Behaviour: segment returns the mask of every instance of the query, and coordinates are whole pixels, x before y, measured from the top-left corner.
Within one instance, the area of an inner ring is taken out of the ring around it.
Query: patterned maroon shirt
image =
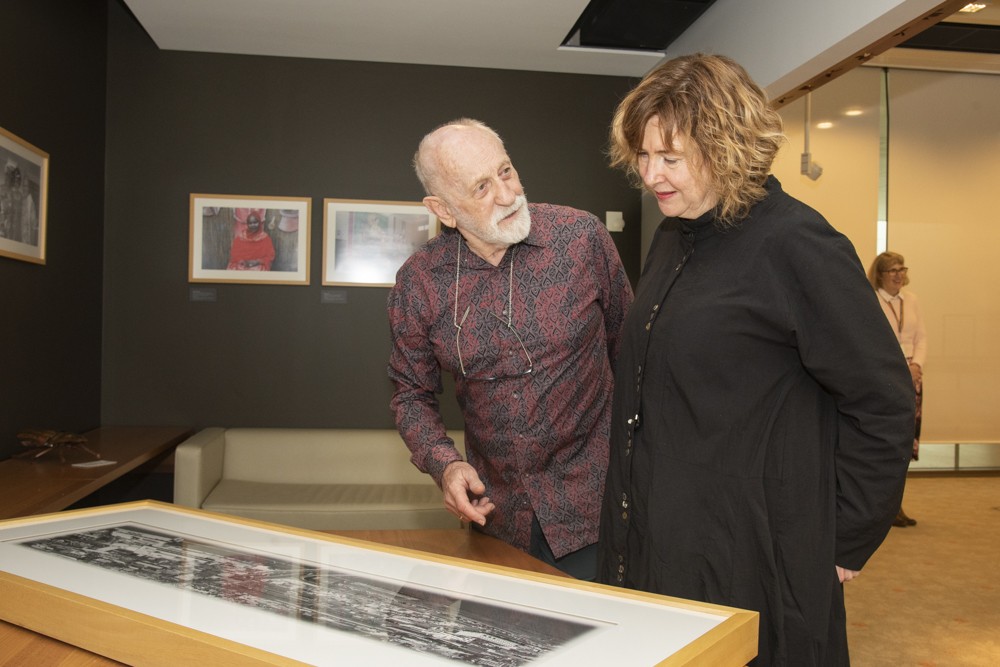
[[[596,542],[608,456],[609,415],[613,385],[613,362],[617,353],[624,316],[633,296],[617,250],[601,222],[589,212],[545,204],[530,204],[531,232],[526,239],[510,248],[497,268],[471,252],[458,232],[448,228],[406,260],[387,301],[393,346],[388,372],[396,387],[391,404],[399,431],[411,451],[413,463],[440,483],[445,466],[462,458],[447,434],[438,408],[442,369],[454,375],[457,398],[465,419],[466,452],[497,508],[489,515],[484,531],[524,550],[529,550],[531,518],[535,513],[556,558]],[[509,302],[513,306],[512,329],[507,327]],[[461,267],[456,266],[461,246]]]

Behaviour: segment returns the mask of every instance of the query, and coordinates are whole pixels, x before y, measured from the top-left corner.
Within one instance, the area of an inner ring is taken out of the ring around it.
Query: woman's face
[[[644,131],[641,150],[637,156],[637,168],[645,186],[656,198],[660,210],[665,216],[695,219],[711,209],[718,203],[718,195],[712,191],[707,166],[700,163],[699,157],[686,150],[689,145],[688,137],[678,135],[673,137],[673,146],[665,145],[658,117],[654,116],[647,123]]]
[[[894,261],[883,270],[880,275],[880,282],[883,289],[894,296],[899,293],[905,281],[907,274],[907,267],[902,266],[899,262]]]

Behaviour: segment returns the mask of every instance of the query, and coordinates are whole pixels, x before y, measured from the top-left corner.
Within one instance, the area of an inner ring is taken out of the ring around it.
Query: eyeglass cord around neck
[[[525,356],[528,366],[527,370],[517,375],[521,376],[529,375],[533,372],[534,364],[520,335],[513,326],[512,319],[512,301],[514,250],[514,246],[510,246],[510,254],[508,276],[508,289],[507,318],[506,322],[490,309],[489,314],[496,318],[501,324],[505,324],[508,330],[513,334]],[[463,326],[471,308],[471,304],[466,308],[461,319],[458,318],[458,306],[461,259],[463,239],[459,235],[456,262],[455,294],[454,301],[454,317],[453,321],[456,331],[456,350],[460,369],[464,378],[467,376],[461,352],[460,338]],[[502,376],[493,376],[479,379],[496,380]]]
[[[457,315],[458,310],[459,288],[459,282],[463,240],[461,234],[458,234],[458,246],[456,258],[456,271],[455,286],[454,309],[454,316],[453,323],[456,328],[462,328]],[[512,280],[514,261],[514,256],[515,246],[511,246],[510,251],[508,285],[508,298],[507,319],[506,324],[509,329],[512,328]],[[463,324],[471,308],[471,303],[465,310],[461,319]]]

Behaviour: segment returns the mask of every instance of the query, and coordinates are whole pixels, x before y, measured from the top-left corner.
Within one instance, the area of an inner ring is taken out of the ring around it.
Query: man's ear
[[[449,207],[445,201],[436,196],[431,195],[424,197],[423,202],[426,208],[437,217],[441,224],[453,228],[457,227],[457,222],[451,212]]]

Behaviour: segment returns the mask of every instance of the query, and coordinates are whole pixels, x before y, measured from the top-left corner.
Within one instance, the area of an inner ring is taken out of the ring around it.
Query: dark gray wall
[[[104,189],[106,0],[2,0],[0,14],[0,126],[50,154],[46,264],[41,266],[0,256],[0,459],[22,450],[14,438],[18,430],[30,427],[83,431],[100,424],[102,230]]]
[[[321,287],[322,201],[324,197],[416,201],[423,196],[409,163],[420,137],[435,126],[460,115],[480,118],[501,132],[531,200],[566,204],[593,211],[621,210],[632,224],[614,237],[631,276],[638,276],[640,197],[602,158],[608,123],[615,104],[636,81],[625,78],[159,51],[129,14],[112,3],[109,13],[107,172],[104,295],[103,419],[104,423],[332,427],[391,427],[391,386],[384,372],[390,345],[385,311],[386,287]],[[216,303],[190,302],[187,282],[190,193],[309,197],[313,200],[310,286],[218,284]],[[347,303],[326,306],[320,302],[323,289],[343,289]],[[461,426],[457,411],[449,402],[445,415],[450,426]]]

